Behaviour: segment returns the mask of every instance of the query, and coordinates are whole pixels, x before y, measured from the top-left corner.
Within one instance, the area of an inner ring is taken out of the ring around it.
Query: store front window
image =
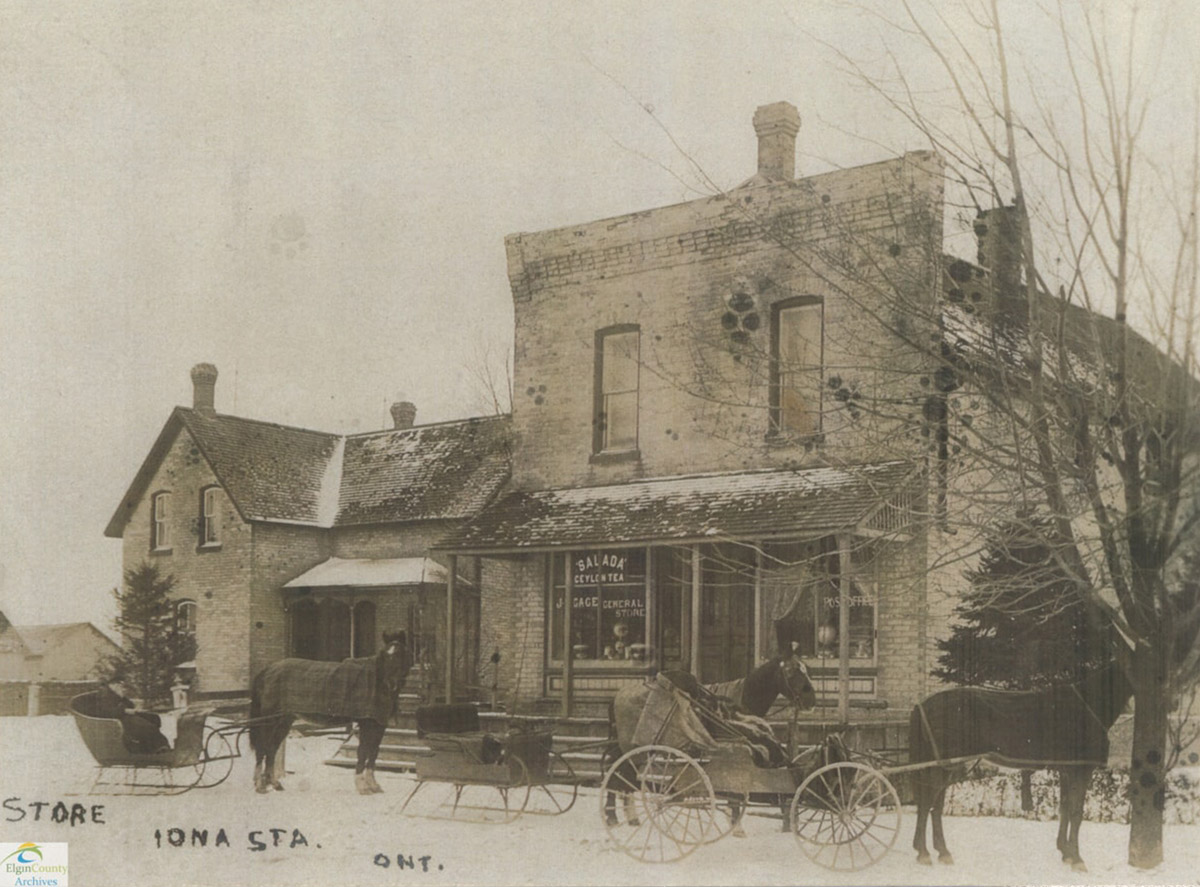
[[[566,584],[566,570],[570,568],[572,577],[572,635],[573,659],[580,665],[640,666],[648,661],[650,648],[647,642],[648,618],[646,591],[645,550],[625,549],[579,551],[552,557],[552,608],[551,659],[562,662],[563,656],[563,612]]]
[[[769,543],[764,546],[762,588],[763,597],[761,635],[787,650],[795,641],[802,657],[811,662],[838,660],[840,645],[840,564],[835,539],[829,537],[815,541]],[[868,543],[861,543],[851,551],[853,570],[849,591],[849,652],[852,666],[869,666],[875,664],[876,626],[875,566],[877,551]]]

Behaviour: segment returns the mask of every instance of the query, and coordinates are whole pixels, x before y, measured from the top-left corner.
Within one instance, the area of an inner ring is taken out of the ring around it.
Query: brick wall
[[[430,557],[429,548],[443,537],[456,524],[445,521],[432,521],[419,524],[396,524],[338,528],[333,531],[332,556],[343,558],[379,558]],[[445,562],[445,557],[440,555],[436,558],[441,562]]]
[[[499,685],[502,699],[526,701],[542,697],[545,648],[544,558],[541,554],[510,558],[487,558],[482,561],[481,598],[481,656],[485,659],[495,648],[500,651]]]
[[[514,485],[524,489],[617,482],[633,477],[839,461],[865,461],[912,454],[921,443],[895,434],[898,419],[864,412],[852,419],[849,395],[881,403],[920,402],[924,363],[917,349],[894,331],[905,330],[911,341],[924,336],[939,278],[931,272],[940,258],[942,186],[937,158],[920,152],[887,162],[562,229],[508,237],[506,244],[515,306]],[[767,439],[771,305],[798,294],[825,298],[824,441],[780,445]],[[595,331],[616,324],[638,324],[641,332],[639,460],[615,464],[592,464]],[[754,297],[753,309],[738,313],[740,344],[722,325],[731,292],[744,291]],[[849,399],[839,401],[829,381],[837,381]],[[747,314],[757,315],[756,329],[746,322]]]
[[[244,686],[248,686],[249,678],[264,666],[287,655],[288,625],[281,588],[284,584],[329,557],[331,545],[328,531],[317,528],[261,523],[254,526],[254,562],[253,579],[249,595],[248,620],[248,667]]]
[[[195,600],[197,607],[197,689],[205,692],[238,690],[247,686],[249,661],[250,588],[252,579],[253,533],[224,494],[218,494],[218,545],[200,546],[201,491],[218,482],[190,435],[182,429],[147,487],[147,495],[138,503],[123,534],[123,564],[126,571],[148,560],[157,565],[162,573],[175,576],[174,598]],[[158,492],[169,492],[169,550],[151,551],[151,499]]]

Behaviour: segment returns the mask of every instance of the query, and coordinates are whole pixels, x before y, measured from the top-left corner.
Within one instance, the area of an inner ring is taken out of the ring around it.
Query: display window
[[[572,577],[572,658],[579,665],[622,664],[645,664],[649,658],[649,646],[647,642],[648,613],[646,590],[645,549],[582,550],[552,557],[552,597],[551,658],[561,662],[563,658],[563,609],[566,590],[566,570],[570,568]]]

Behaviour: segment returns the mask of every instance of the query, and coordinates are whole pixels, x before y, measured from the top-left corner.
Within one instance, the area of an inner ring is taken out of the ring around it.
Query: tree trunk
[[[1165,803],[1165,758],[1168,708],[1166,672],[1162,651],[1155,646],[1139,644],[1133,653],[1134,723],[1130,771],[1130,831],[1127,862],[1136,868],[1147,869],[1161,864],[1163,857],[1163,814]]]
[[[1031,781],[1032,771],[1027,769],[1020,772],[1021,778],[1020,791],[1022,812],[1029,813],[1034,809]]]

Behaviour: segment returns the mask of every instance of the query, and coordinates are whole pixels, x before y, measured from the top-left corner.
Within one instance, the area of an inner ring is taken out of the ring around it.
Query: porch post
[[[646,622],[645,635],[643,641],[648,655],[643,661],[646,666],[654,666],[657,670],[661,669],[661,660],[658,625],[658,619],[656,594],[652,595],[654,556],[652,546],[646,546],[645,551],[644,603],[646,610]]]
[[[563,632],[563,659],[562,716],[567,719],[572,715],[573,677],[573,636],[572,632],[573,612],[573,572],[570,552],[564,552],[564,578],[565,582],[564,593]],[[551,575],[553,578],[553,565],[551,561]],[[551,558],[558,556],[552,553]]]
[[[839,723],[844,726],[849,723],[849,661],[850,651],[849,634],[850,622],[849,613],[851,582],[852,573],[850,535],[840,533],[837,539],[839,555],[839,619],[838,636],[839,648],[838,685],[839,689],[838,704]]]
[[[454,634],[456,580],[457,576],[457,555],[448,555],[448,574],[446,588],[446,619],[447,631],[445,645],[445,700],[447,704],[453,702],[454,692],[454,682],[453,667],[455,651]]]
[[[754,601],[753,612],[754,625],[753,630],[753,638],[754,650],[751,667],[756,668],[763,654],[762,639],[762,584],[763,560],[762,541],[755,543]]]
[[[701,558],[699,545],[693,545],[691,552],[692,559],[691,582],[691,672],[699,679],[701,667],[700,640],[701,610],[700,606],[701,582]]]

